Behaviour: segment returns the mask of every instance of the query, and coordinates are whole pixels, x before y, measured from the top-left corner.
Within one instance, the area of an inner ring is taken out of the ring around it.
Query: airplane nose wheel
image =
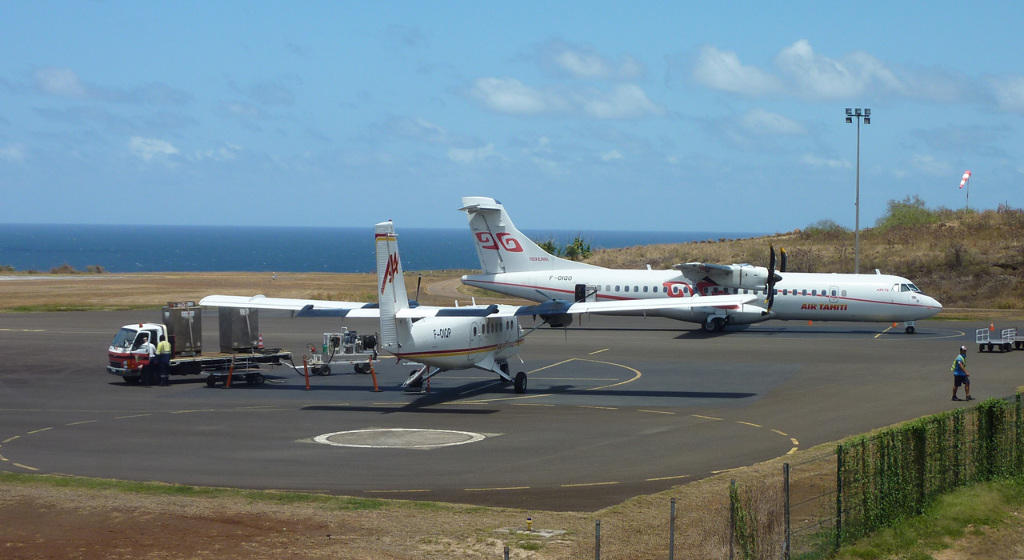
[[[525,373],[521,371],[516,374],[514,381],[514,389],[515,393],[525,393],[527,386],[527,377]]]

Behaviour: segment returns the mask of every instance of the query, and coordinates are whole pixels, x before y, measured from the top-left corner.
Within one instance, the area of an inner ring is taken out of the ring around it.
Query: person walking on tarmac
[[[961,346],[959,353],[951,366],[954,376],[954,385],[952,399],[954,401],[966,400],[967,401],[974,400],[970,393],[970,385],[969,374],[966,369],[966,356],[967,350],[966,346]],[[965,399],[961,399],[957,396],[958,388],[963,384],[965,393]]]
[[[157,360],[158,382],[158,386],[169,386],[169,367],[172,351],[170,343],[166,340],[166,336],[160,334],[159,341],[156,347]]]

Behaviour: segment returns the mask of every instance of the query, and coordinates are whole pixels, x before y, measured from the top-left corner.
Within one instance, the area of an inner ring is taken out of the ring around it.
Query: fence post
[[[503,552],[503,556],[504,560],[509,560],[510,558],[510,550],[509,546],[505,545]]]
[[[784,502],[784,542],[783,559],[789,560],[791,555],[791,510],[790,481],[790,463],[783,463],[783,480]]]
[[[669,548],[669,554],[668,556],[669,560],[674,560],[674,531],[676,512],[676,498],[672,497],[670,503],[670,525]]]
[[[736,537],[735,533],[736,529],[736,511],[735,496],[737,495],[736,490],[736,484],[735,479],[731,479],[729,495],[730,497],[730,524],[729,555],[729,560],[734,560],[734,544]]]
[[[595,534],[595,560],[600,560],[600,544],[601,540],[600,537],[601,521],[596,519]]]
[[[837,447],[837,470],[836,515],[835,542],[835,549],[838,550],[842,543],[842,525],[843,467],[844,447],[841,445]]]

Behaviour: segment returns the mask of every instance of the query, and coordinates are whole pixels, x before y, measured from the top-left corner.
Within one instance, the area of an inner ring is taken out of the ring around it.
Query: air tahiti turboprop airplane
[[[397,357],[422,364],[402,385],[407,388],[417,387],[425,380],[442,371],[475,368],[493,372],[504,382],[513,382],[516,393],[524,393],[527,383],[526,374],[518,371],[513,378],[509,373],[509,359],[516,356],[526,334],[520,323],[520,317],[534,315],[553,327],[569,326],[575,314],[614,311],[638,313],[650,308],[673,309],[680,313],[703,315],[718,309],[744,309],[758,298],[752,295],[719,295],[695,297],[667,302],[651,300],[632,300],[593,302],[546,301],[538,305],[524,306],[499,305],[451,307],[430,307],[411,304],[407,295],[393,224],[389,221],[375,225],[379,304],[351,302],[215,295],[205,297],[199,303],[204,306],[295,310],[299,316],[379,317],[382,349]]]
[[[660,301],[666,305],[634,313],[700,323],[706,331],[718,331],[729,325],[744,325],[769,319],[874,322],[904,322],[907,334],[915,331],[915,321],[933,316],[941,310],[941,304],[923,293],[908,279],[897,276],[877,274],[794,273],[785,271],[785,254],[783,250],[780,270],[775,272],[775,254],[772,248],[769,268],[740,264],[724,265],[693,262],[677,265],[671,270],[628,270],[610,269],[554,257],[543,250],[515,227],[502,205],[491,197],[463,197],[461,210],[467,213],[483,274],[465,275],[461,280],[465,284],[538,302],[566,297],[589,301]],[[698,295],[705,296],[718,294],[758,294],[761,306],[750,305],[679,311],[670,303]]]

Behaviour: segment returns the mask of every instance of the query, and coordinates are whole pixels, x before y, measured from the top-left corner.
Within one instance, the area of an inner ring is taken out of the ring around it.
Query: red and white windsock
[[[968,170],[964,172],[959,188],[962,189],[971,176],[971,172],[972,171]]]

